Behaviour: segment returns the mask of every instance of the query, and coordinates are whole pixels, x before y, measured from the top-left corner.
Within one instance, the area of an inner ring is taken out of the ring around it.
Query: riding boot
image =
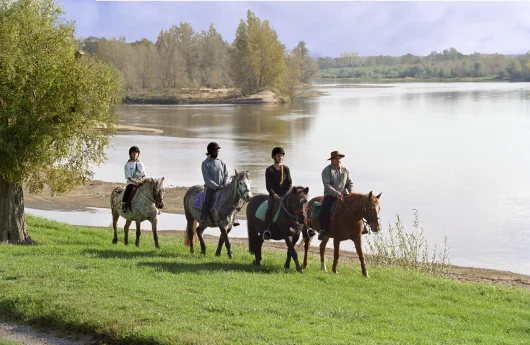
[[[272,207],[269,209],[268,209],[265,215],[265,221],[266,229],[263,233],[262,236],[263,240],[269,240],[272,238],[270,229],[271,225],[272,213]]]
[[[122,214],[125,214],[126,212],[127,204],[126,202],[122,202]]]
[[[198,226],[203,229],[207,228],[206,223],[209,216],[209,212],[207,210],[203,209],[201,211],[200,221]]]

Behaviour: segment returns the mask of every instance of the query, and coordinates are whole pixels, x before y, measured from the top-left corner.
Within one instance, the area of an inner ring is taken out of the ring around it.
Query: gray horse
[[[231,177],[231,181],[224,188],[217,192],[218,199],[214,209],[212,211],[213,223],[210,218],[206,222],[206,227],[219,227],[221,234],[215,256],[220,255],[223,244],[225,244],[228,253],[228,257],[232,258],[231,246],[228,237],[228,235],[234,223],[236,213],[241,209],[240,201],[247,202],[253,197],[250,188],[251,182],[248,176],[248,171],[240,172],[236,170],[235,175]],[[204,187],[199,185],[189,188],[184,197],[184,204],[185,214],[187,221],[187,236],[184,244],[190,247],[190,252],[194,253],[195,238],[198,237],[201,247],[201,254],[206,255],[206,246],[202,235],[205,228],[197,227],[197,223],[200,219],[201,210],[193,206],[197,195],[204,190]]]
[[[151,221],[155,245],[156,248],[159,248],[157,229],[157,217],[160,209],[164,208],[163,196],[164,198],[164,189],[163,185],[164,177],[160,179],[148,178],[144,179],[138,188],[136,194],[131,203],[132,212],[129,208],[125,214],[121,214],[122,200],[124,189],[123,187],[117,187],[112,191],[110,199],[113,220],[114,238],[112,243],[116,244],[118,242],[117,231],[117,222],[120,216],[126,219],[124,230],[124,243],[128,246],[128,234],[130,225],[134,220],[136,223],[136,239],[135,246],[139,246],[141,232],[140,225],[142,221],[147,220]]]

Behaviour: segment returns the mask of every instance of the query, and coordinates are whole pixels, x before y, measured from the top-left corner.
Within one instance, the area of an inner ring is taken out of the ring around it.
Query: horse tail
[[[189,212],[186,208],[185,210],[185,214],[187,222],[186,232],[184,237],[184,244],[189,248],[190,244],[188,233],[191,229],[193,232],[193,244],[194,248],[197,244],[198,240],[198,238],[196,230],[197,226],[197,223],[190,211]]]

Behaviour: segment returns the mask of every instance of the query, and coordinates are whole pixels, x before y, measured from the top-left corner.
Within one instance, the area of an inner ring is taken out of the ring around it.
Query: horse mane
[[[367,206],[367,204],[363,204],[368,200],[368,204],[369,203],[374,201],[375,199],[375,204],[378,204],[378,200],[373,194],[371,200],[369,200],[368,199],[369,193],[367,194],[356,193],[352,192],[345,196],[346,201],[350,201],[351,200],[353,208],[354,207],[360,207]]]

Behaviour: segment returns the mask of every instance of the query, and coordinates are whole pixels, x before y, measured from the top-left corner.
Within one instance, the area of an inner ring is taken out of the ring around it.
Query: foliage
[[[398,214],[394,226],[389,224],[388,233],[382,232],[374,235],[375,237],[367,239],[367,256],[369,264],[384,266],[395,266],[427,273],[441,275],[446,275],[449,264],[449,259],[447,241],[445,237],[443,252],[436,253],[436,246],[430,254],[428,244],[423,234],[423,228],[420,227],[418,214],[417,210],[413,210],[413,232],[407,233]]]
[[[85,56],[75,56],[78,43],[74,37],[74,24],[62,20],[63,13],[53,0],[22,0],[18,1],[0,0],[0,154],[2,158],[1,178],[7,181],[20,184],[25,181],[32,191],[39,191],[47,183],[53,192],[63,192],[91,176],[91,166],[105,162],[104,147],[108,145],[110,135],[114,134],[116,120],[112,110],[119,86],[119,75],[104,63]]]
[[[427,79],[438,78],[442,79],[455,78],[481,78],[487,76],[495,77],[499,80],[503,80],[507,75],[512,81],[530,80],[530,52],[523,56],[510,57],[500,54],[486,54],[476,53],[465,55],[459,52],[454,47],[439,52],[433,51],[427,56],[415,56],[411,54],[396,57],[388,56],[376,56],[360,57],[354,52],[343,52],[339,58],[323,57],[317,59],[320,71],[320,77],[325,78],[414,78]]]

